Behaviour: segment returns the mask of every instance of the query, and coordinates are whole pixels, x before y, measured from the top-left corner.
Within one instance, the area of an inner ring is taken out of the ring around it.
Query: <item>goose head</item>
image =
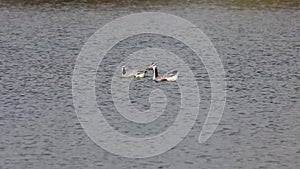
[[[155,63],[151,63],[148,67],[147,70],[150,70],[154,68],[155,66],[156,68],[156,64]]]

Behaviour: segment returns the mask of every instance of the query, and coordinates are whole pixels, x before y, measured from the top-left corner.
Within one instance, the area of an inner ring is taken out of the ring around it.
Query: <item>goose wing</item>
[[[141,71],[136,71],[136,75],[138,75],[143,74],[147,72],[146,70],[139,70]]]
[[[173,70],[168,72],[165,74],[165,77],[170,77],[174,76],[178,74],[178,71],[177,70]]]

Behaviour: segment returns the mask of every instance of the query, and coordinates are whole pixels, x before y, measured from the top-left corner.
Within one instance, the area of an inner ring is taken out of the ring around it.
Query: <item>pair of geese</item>
[[[140,78],[144,78],[146,73],[147,73],[147,70],[153,70],[153,76],[152,80],[157,81],[176,81],[178,77],[178,72],[179,71],[175,70],[165,73],[161,74],[163,75],[158,75],[158,69],[156,64],[155,63],[151,63],[146,70],[142,70],[136,71],[127,72],[125,66],[122,66],[122,77],[129,77]]]

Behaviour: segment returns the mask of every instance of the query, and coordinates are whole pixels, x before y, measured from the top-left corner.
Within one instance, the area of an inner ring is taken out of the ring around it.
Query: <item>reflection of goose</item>
[[[159,76],[158,73],[158,69],[155,63],[153,63],[147,68],[153,69],[153,80],[156,81],[176,81],[178,77],[178,71],[176,70],[171,71],[163,74]]]
[[[127,72],[125,66],[122,66],[122,77],[131,77],[140,78],[144,78],[147,71],[145,70],[135,71]]]

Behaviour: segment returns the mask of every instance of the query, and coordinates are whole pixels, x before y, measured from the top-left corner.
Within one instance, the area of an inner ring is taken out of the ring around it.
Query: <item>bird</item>
[[[152,80],[157,81],[177,81],[179,72],[177,70],[173,70],[168,72],[161,75],[158,75],[158,69],[156,64],[154,63],[153,63],[149,65],[148,69],[153,69],[153,76]]]
[[[122,66],[122,77],[129,77],[140,78],[144,78],[147,71],[147,70],[132,71],[128,72],[126,71],[126,67],[124,66]]]

